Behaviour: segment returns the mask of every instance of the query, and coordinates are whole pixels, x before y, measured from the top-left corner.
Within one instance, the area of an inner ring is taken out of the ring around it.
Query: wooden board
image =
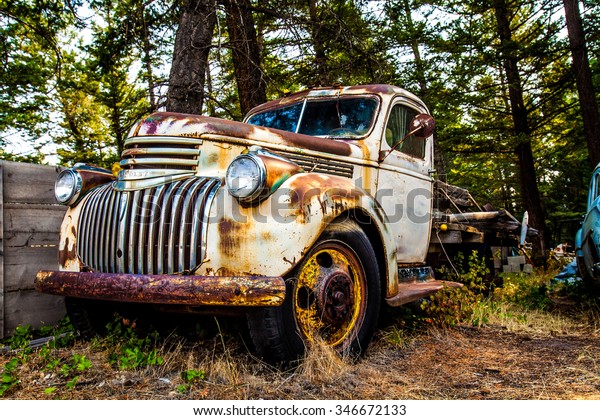
[[[5,335],[9,336],[18,325],[30,325],[34,328],[38,328],[45,325],[54,325],[64,317],[66,313],[64,305],[64,298],[61,296],[48,295],[39,293],[34,290],[22,290],[11,292],[5,294]]]
[[[52,166],[15,162],[0,161],[0,165],[4,167],[3,181],[4,185],[4,203],[26,203],[55,204],[56,200],[54,196],[54,184],[58,173],[62,169]]]
[[[33,204],[5,203],[4,210],[5,240],[5,246],[12,247],[18,247],[52,245],[57,245],[59,240],[60,226],[66,210],[66,206]]]
[[[57,247],[27,247],[21,249],[11,248],[5,249],[4,268],[5,279],[4,280],[4,289],[5,293],[23,289],[34,289],[34,282],[37,272],[41,270],[58,270],[58,254]]]

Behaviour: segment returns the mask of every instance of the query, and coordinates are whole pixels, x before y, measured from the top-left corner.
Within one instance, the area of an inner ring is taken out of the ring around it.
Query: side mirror
[[[433,117],[429,115],[425,114],[417,114],[412,120],[410,124],[411,131],[405,138],[411,135],[411,134],[418,138],[427,138],[432,135],[435,129],[435,121]]]
[[[417,114],[411,121],[409,125],[410,131],[400,140],[394,144],[392,148],[388,150],[386,154],[380,157],[379,163],[383,162],[391,153],[409,137],[413,135],[417,138],[421,139],[425,139],[432,135],[435,129],[435,121],[433,117],[427,114]]]

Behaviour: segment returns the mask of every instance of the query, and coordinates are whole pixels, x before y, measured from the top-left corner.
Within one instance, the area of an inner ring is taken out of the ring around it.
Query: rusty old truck
[[[374,333],[380,311],[386,305],[394,307],[422,299],[446,286],[461,286],[435,278],[431,267],[459,249],[510,247],[521,224],[505,211],[479,208],[467,191],[434,179],[433,154],[434,121],[422,100],[405,90],[389,85],[314,88],[257,106],[240,122],[204,116],[157,112],[136,123],[127,137],[117,177],[111,171],[80,163],[58,175],[55,192],[58,201],[68,206],[61,229],[59,248],[59,270],[38,272],[35,286],[41,292],[65,296],[67,311],[80,333],[100,332],[117,305],[150,308],[160,311],[244,316],[256,353],[273,362],[293,360],[302,356],[307,347],[317,340],[346,354],[363,354]]]

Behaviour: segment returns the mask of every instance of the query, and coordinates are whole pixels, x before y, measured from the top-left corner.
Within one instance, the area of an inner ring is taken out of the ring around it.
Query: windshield
[[[372,97],[355,97],[351,98],[341,98],[321,100],[309,100],[304,102],[254,115],[246,121],[250,124],[316,136],[336,138],[359,138],[367,135],[372,125],[377,105],[377,99]]]

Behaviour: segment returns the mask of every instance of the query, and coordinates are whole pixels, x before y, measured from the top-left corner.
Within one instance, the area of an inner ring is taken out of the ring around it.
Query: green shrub
[[[447,280],[462,283],[463,287],[458,288],[446,287],[439,291],[422,302],[421,307],[424,313],[425,321],[436,326],[445,327],[453,326],[470,318],[477,302],[483,298],[489,287],[486,283],[486,279],[489,274],[485,259],[479,257],[477,251],[473,251],[465,265],[464,255],[459,252],[453,263],[455,270],[442,270],[442,274]]]
[[[503,275],[503,285],[495,290],[493,298],[496,300],[514,303],[528,309],[546,309],[551,305],[551,301],[548,296],[548,287],[546,278],[542,276],[523,274],[525,273],[507,273]]]

